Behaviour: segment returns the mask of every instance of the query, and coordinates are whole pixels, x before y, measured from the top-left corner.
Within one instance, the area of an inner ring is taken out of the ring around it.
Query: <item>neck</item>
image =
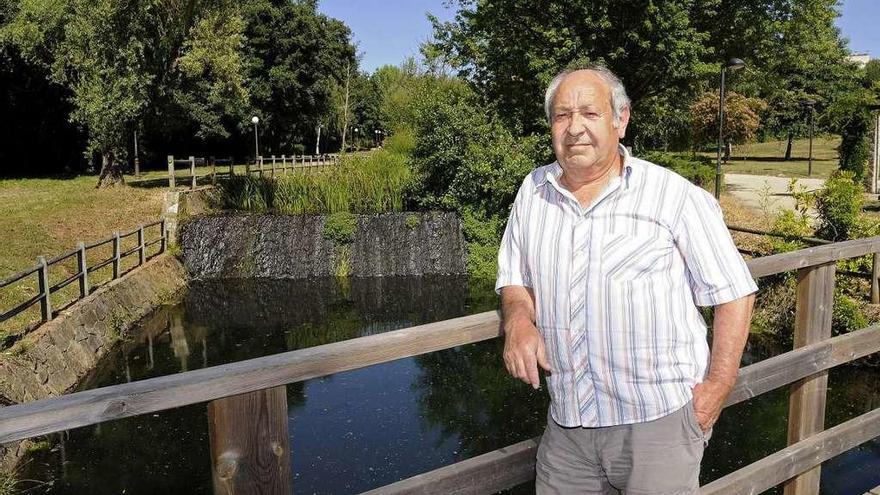
[[[623,159],[619,152],[615,151],[613,157],[604,165],[597,169],[584,171],[563,169],[563,173],[560,179],[561,183],[570,191],[575,192],[583,188],[591,189],[604,187],[614,175],[620,175],[622,171]]]

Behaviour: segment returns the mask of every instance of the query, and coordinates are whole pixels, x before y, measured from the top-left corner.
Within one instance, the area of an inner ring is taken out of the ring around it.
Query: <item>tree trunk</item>
[[[107,151],[102,153],[102,167],[96,188],[112,186],[122,184],[124,184],[123,170],[121,162],[116,162],[114,151]]]
[[[789,132],[787,146],[785,155],[784,160],[787,161],[791,159],[792,146],[793,138],[793,133]]]
[[[723,161],[726,163],[729,161],[731,154],[731,143],[729,140],[725,140],[724,153]]]

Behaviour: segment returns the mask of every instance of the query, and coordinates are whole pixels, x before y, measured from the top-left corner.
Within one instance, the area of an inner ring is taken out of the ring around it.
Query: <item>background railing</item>
[[[169,188],[176,188],[176,179],[189,179],[190,185],[190,189],[195,189],[199,178],[210,177],[212,185],[216,184],[217,175],[230,177],[234,175],[234,161],[233,157],[223,158],[219,159],[212,156],[208,157],[197,157],[191,156],[185,159],[175,159],[173,155],[168,155],[167,159],[168,169],[168,184]],[[176,170],[179,165],[186,165],[190,172],[189,176],[178,177]],[[210,172],[201,175],[197,175],[196,168],[200,166],[211,166]],[[227,166],[229,171],[217,173],[217,166]]]
[[[150,258],[165,251],[167,244],[167,232],[164,218],[154,222],[142,225],[130,231],[120,233],[116,232],[113,236],[88,244],[79,241],[77,248],[50,259],[40,256],[35,266],[12,276],[0,282],[0,290],[35,275],[37,279],[38,291],[36,295],[13,308],[0,314],[0,322],[6,321],[39,303],[41,315],[40,323],[52,320],[55,311],[51,296],[74,282],[79,282],[79,295],[74,302],[89,295],[95,287],[90,284],[89,275],[102,268],[112,265],[112,280],[123,275],[122,262],[128,256],[137,255],[137,263],[129,271],[142,265]],[[75,257],[76,272],[60,282],[50,285],[49,269],[52,267]],[[108,244],[112,244],[112,256],[89,266],[89,251],[102,248]],[[122,250],[124,240],[131,237],[136,237],[136,244],[128,250]],[[150,241],[145,237],[153,227],[158,227],[159,235]],[[156,244],[160,245],[158,250],[148,257],[147,249]]]
[[[270,173],[273,178],[277,172],[284,173],[292,171],[314,172],[329,167],[337,166],[339,163],[339,155],[335,154],[323,154],[321,155],[282,155],[279,157],[272,155],[268,157],[258,156],[256,160],[255,168],[246,167],[246,173],[252,173],[257,174],[261,177],[266,173]]]
[[[286,384],[499,337],[500,319],[495,311],[183,373],[70,394],[55,398],[0,408],[0,443],[207,401],[214,485],[216,493],[243,492],[289,494],[291,490]],[[824,422],[828,369],[880,351],[880,325],[830,338],[836,261],[880,252],[880,236],[820,246],[751,260],[747,263],[754,278],[797,270],[797,301],[793,350],[740,369],[737,384],[725,405],[731,405],[791,383],[787,447],[701,488],[703,494],[755,494],[784,482],[786,495],[818,494],[820,466],[824,461],[880,435],[880,408],[824,431]],[[534,438],[368,492],[372,494],[435,493],[490,494],[533,479],[538,438]]]

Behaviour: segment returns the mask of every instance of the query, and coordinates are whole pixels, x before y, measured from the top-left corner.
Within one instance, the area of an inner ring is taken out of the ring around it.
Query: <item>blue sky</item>
[[[454,17],[454,12],[444,7],[442,0],[319,0],[319,10],[332,17],[342,20],[352,29],[354,38],[362,55],[362,69],[369,72],[382,65],[388,64],[397,65],[408,55],[418,55],[419,44],[431,36],[431,27],[425,15],[428,11],[447,21]],[[868,52],[872,58],[880,58],[880,0],[844,0],[842,14],[837,23],[843,33],[850,41],[849,46],[853,52]]]

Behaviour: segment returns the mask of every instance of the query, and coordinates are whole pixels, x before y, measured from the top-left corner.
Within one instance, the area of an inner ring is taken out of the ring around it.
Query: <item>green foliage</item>
[[[490,0],[478,2],[460,0],[455,3],[460,9],[453,22],[443,23],[433,17],[434,39],[426,48],[436,53],[442,53],[459,74],[474,84],[484,99],[497,104],[507,125],[531,133],[546,130],[541,96],[545,86],[558,71],[576,60],[604,61],[627,84],[630,95],[635,103],[673,88],[685,88],[693,81],[694,75],[706,71],[702,61],[711,55],[707,34],[699,29],[692,20],[705,17],[707,9],[703,3],[690,0],[672,0],[661,2],[626,2],[603,0],[589,2],[510,0]]]
[[[412,160],[416,177],[412,194],[420,205],[431,208],[461,209],[467,206],[487,216],[506,214],[524,177],[537,165],[546,164],[549,147],[545,139],[534,137],[516,138],[491,111],[480,106],[474,94],[462,88],[455,89],[419,108],[416,132],[417,140]]]
[[[753,140],[760,125],[760,113],[766,108],[766,104],[759,98],[749,98],[728,90],[725,94],[724,135],[727,141],[736,144],[744,143]],[[693,139],[696,144],[717,143],[718,135],[719,91],[702,93],[691,106]]]
[[[415,214],[408,214],[405,219],[405,224],[409,229],[413,229],[417,227],[421,224],[421,220],[419,216]]]
[[[784,209],[779,214],[774,221],[770,231],[772,233],[787,236],[782,238],[774,237],[770,239],[771,248],[774,253],[788,252],[809,247],[809,245],[798,239],[804,237],[810,237],[813,235],[811,222],[808,216],[798,214],[796,211]]]
[[[344,212],[361,213],[379,213],[403,210],[405,193],[409,186],[412,174],[404,155],[386,150],[378,150],[367,154],[342,156],[339,166],[314,174],[296,172],[288,174],[279,174],[274,178],[267,176],[236,176],[220,184],[214,206],[225,209],[259,212],[272,211],[285,214],[314,214]]]
[[[337,245],[343,245],[353,243],[357,222],[356,218],[353,214],[346,212],[339,212],[330,214],[326,217],[322,235],[326,239],[333,241]]]
[[[834,336],[847,333],[864,328],[868,326],[868,322],[867,318],[863,312],[862,304],[850,296],[844,294],[839,290],[835,291],[832,313],[832,328]]]
[[[383,141],[385,149],[392,153],[407,156],[411,155],[416,145],[416,137],[414,131],[410,128],[402,128]]]
[[[819,225],[816,233],[818,237],[834,241],[848,240],[856,231],[863,204],[862,186],[854,181],[854,173],[847,171],[837,171],[825,183],[824,188],[817,194],[816,206],[819,217]]]
[[[497,276],[497,259],[506,218],[499,215],[492,216],[487,218],[480,213],[476,212],[469,208],[465,208],[460,211],[464,236],[468,244],[467,270],[470,277],[480,280],[494,280]]]
[[[715,167],[704,160],[694,157],[662,152],[649,152],[642,154],[641,158],[674,171],[691,182],[701,187],[706,188],[714,187],[715,177]]]

